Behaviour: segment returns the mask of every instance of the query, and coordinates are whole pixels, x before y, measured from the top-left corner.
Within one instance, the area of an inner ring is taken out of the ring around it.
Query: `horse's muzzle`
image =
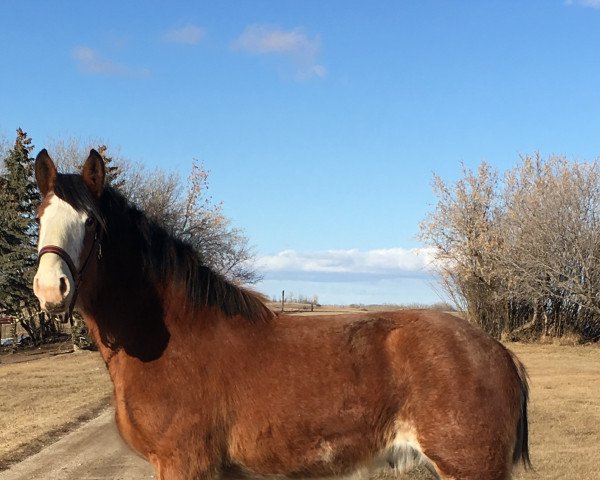
[[[39,300],[41,309],[51,314],[61,314],[67,311],[72,294],[71,290],[71,280],[64,273],[51,270],[48,274],[42,274],[38,273],[34,279],[33,286],[34,293]]]

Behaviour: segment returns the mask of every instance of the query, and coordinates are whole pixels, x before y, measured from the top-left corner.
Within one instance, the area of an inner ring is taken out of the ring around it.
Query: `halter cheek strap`
[[[79,288],[83,280],[83,275],[88,265],[94,251],[97,249],[97,256],[99,260],[101,257],[101,245],[98,237],[98,233],[95,233],[94,239],[87,256],[80,269],[77,271],[74,263],[69,254],[63,248],[53,245],[46,245],[39,250],[38,255],[38,265],[43,254],[52,253],[57,255],[66,263],[74,282],[74,287],[72,299],[65,314],[65,321],[72,319],[72,313],[77,299]]]

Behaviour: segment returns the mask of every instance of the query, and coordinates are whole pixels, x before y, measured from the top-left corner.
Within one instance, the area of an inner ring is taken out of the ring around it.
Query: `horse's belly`
[[[418,444],[400,433],[390,444],[366,457],[357,444],[349,445],[344,442],[331,442],[325,441],[317,442],[314,448],[304,451],[292,448],[273,451],[257,452],[253,458],[239,459],[241,463],[232,463],[228,471],[223,472],[223,478],[250,478],[254,479],[297,478],[360,480],[369,478],[377,470],[392,470],[396,473],[402,473],[422,463],[434,473],[429,460],[423,454]]]
[[[406,471],[416,465],[427,461],[414,434],[414,429],[409,428],[402,422],[397,422],[386,444],[378,448],[373,445],[382,444],[376,438],[377,434],[373,431],[367,431],[360,429],[326,437],[318,435],[299,434],[295,436],[281,436],[276,428],[269,428],[258,435],[251,441],[240,443],[241,438],[232,438],[230,456],[232,468],[238,472],[236,476],[257,477],[270,477],[275,476],[295,478],[365,478],[375,470],[392,468],[399,472]]]

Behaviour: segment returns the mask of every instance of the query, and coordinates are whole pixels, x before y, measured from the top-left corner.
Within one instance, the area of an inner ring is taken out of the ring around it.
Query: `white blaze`
[[[80,268],[80,256],[85,235],[85,222],[88,215],[84,212],[77,212],[73,207],[63,200],[53,194],[42,213],[40,224],[38,250],[47,245],[57,246],[66,251],[74,263],[76,268]],[[66,307],[71,299],[74,284],[74,280],[66,264],[57,254],[47,253],[41,257],[37,272],[34,281],[34,292],[40,301],[41,307],[45,308],[47,304],[59,304],[64,303]],[[61,289],[61,278],[63,284]]]

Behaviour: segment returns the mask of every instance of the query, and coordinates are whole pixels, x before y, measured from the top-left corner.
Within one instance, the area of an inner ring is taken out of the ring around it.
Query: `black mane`
[[[194,307],[217,307],[227,316],[240,315],[252,321],[268,321],[273,316],[260,295],[234,284],[205,264],[199,253],[189,244],[171,235],[159,224],[151,219],[113,187],[107,186],[98,201],[85,185],[81,176],[72,174],[58,174],[53,192],[78,210],[94,216],[103,230],[104,241],[108,247],[120,237],[129,234],[135,236],[138,243],[136,253],[140,257],[145,276],[156,279],[165,284],[174,281],[181,281],[186,286],[188,299]]]

